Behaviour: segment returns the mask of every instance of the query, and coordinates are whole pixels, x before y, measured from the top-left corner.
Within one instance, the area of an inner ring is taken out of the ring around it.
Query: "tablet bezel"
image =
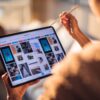
[[[0,36],[0,39],[5,37],[16,36],[20,34],[25,34],[26,33],[27,34],[29,32],[41,30],[51,28],[53,29],[54,33],[55,34],[60,45],[63,51],[64,55],[66,55],[65,51],[59,39],[55,30],[52,26],[46,26],[48,27],[44,27],[36,29],[24,31],[19,32],[15,33],[2,36]],[[53,74],[47,74],[49,75],[42,76],[38,78],[34,79],[31,80],[23,83],[21,83],[17,85],[13,85],[9,77],[11,87],[16,87],[30,82],[40,79],[47,77]],[[2,58],[0,54],[0,58],[4,68],[5,72],[7,72],[8,74],[6,67]]]

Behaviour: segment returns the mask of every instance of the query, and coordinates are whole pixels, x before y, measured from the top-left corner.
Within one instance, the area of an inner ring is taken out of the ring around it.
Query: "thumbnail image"
[[[23,59],[22,55],[18,55],[17,57],[18,61],[22,61]]]
[[[51,37],[47,37],[48,40],[51,45],[53,44],[53,41]]]
[[[41,69],[38,67],[34,69],[31,69],[33,75],[40,74],[41,73]]]
[[[48,65],[49,64],[45,64],[44,66],[45,70],[49,70],[50,69]]]
[[[42,57],[38,57],[39,61],[39,63],[42,63],[43,62],[43,58]]]
[[[31,76],[30,70],[29,69],[27,63],[23,63],[25,64],[20,64],[19,67],[23,77],[25,78],[26,77]]]
[[[56,36],[54,36],[47,37],[48,40],[51,45],[54,44],[58,43],[57,42],[56,38],[54,37]]]
[[[31,55],[27,55],[28,60],[30,60],[34,59],[34,56],[30,54]]]
[[[19,69],[18,68],[16,64],[17,63],[10,63],[12,64],[8,64],[7,67],[9,73],[11,77],[14,76],[20,75]]]
[[[14,81],[22,79],[21,75],[16,75],[16,76],[11,78],[13,82]]]
[[[16,54],[17,53],[16,49],[14,45],[10,45],[11,51],[12,49],[13,54]]]
[[[46,53],[46,57],[50,65],[52,65],[56,63],[57,61],[53,53],[52,52],[47,54]]]
[[[33,52],[33,51],[29,42],[22,42],[24,43],[20,43],[24,53],[26,54],[29,53]]]
[[[10,48],[8,45],[7,47],[5,47],[1,48],[1,51],[4,58],[6,64],[7,63],[14,62],[14,58]]]
[[[64,57],[63,53],[60,53],[56,55],[58,61],[61,61]]]
[[[52,40],[55,45],[57,42],[56,38],[53,36],[52,35]]]
[[[12,50],[13,54],[20,53],[21,52],[21,48],[19,44],[15,44],[10,46]]]
[[[39,43],[33,43],[33,46],[32,46],[35,51],[35,52],[39,53],[43,53],[42,52],[40,48]]]
[[[45,53],[50,52],[52,51],[51,47],[47,39],[48,38],[42,38],[40,39],[39,40],[41,45],[43,49],[43,50]]]
[[[59,47],[58,46],[54,46],[54,50],[57,51],[59,51]]]
[[[17,53],[20,53],[21,51],[20,45],[19,44],[15,45],[15,46]]]

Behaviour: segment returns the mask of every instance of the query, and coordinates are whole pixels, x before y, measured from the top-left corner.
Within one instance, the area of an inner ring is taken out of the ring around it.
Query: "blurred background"
[[[82,30],[87,32],[96,37],[98,37],[97,34],[100,33],[99,26],[99,25],[96,20],[94,16],[92,15],[88,5],[88,0],[43,0],[41,3],[41,0],[4,0],[0,0],[0,24],[5,27],[5,28],[8,32],[9,33],[15,32],[21,29],[22,26],[28,25],[35,19],[37,18],[34,17],[41,17],[39,19],[48,21],[57,17],[58,17],[59,13],[63,11],[64,10],[69,10],[72,6],[72,5],[76,4],[80,4],[81,8],[75,11],[75,16],[76,14],[79,23]],[[33,5],[29,2],[31,2],[33,1]],[[99,37],[100,39],[100,36]]]
[[[98,40],[99,38],[100,40],[100,34],[99,36],[100,31],[99,27],[100,25],[97,21],[95,17],[92,13],[90,9],[88,4],[88,0],[0,0],[0,35],[9,34],[24,30],[27,30],[37,28],[51,25],[51,24],[58,16],[60,12],[70,10],[73,5],[78,4],[80,5],[80,8],[74,11],[73,13],[76,17],[78,21],[80,27],[83,32],[92,39]],[[58,35],[64,48],[66,52],[67,53],[73,45],[74,41],[69,35],[60,23],[60,22],[55,23],[53,26],[57,32]],[[2,92],[0,92],[0,100],[6,100],[6,95],[4,87],[0,78],[0,90],[1,88]],[[1,76],[4,72],[1,64],[0,66],[0,74]],[[77,51],[77,48],[76,49]]]

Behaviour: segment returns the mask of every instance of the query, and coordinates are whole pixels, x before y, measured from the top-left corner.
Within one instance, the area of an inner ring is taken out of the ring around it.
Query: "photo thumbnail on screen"
[[[14,59],[13,55],[9,46],[5,47],[2,47],[1,50],[2,55],[4,59],[5,63],[9,63],[14,61]]]
[[[47,38],[41,38],[43,39],[39,39],[39,40],[44,52],[47,53],[48,52],[52,52],[52,50],[48,41]]]

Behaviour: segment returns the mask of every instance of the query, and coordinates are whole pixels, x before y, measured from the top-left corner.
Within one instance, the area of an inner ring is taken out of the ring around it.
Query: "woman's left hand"
[[[20,86],[14,87],[11,86],[9,78],[7,73],[6,72],[3,76],[2,74],[2,79],[6,88],[7,92],[7,100],[22,100],[22,98],[28,87],[32,85],[37,83],[38,81],[39,80],[31,82],[30,82]]]

